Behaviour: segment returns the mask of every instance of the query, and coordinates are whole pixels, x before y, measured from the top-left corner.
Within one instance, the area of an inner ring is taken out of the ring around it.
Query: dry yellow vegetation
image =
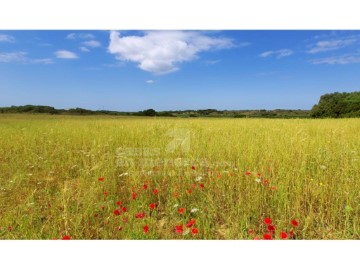
[[[72,239],[252,239],[269,233],[263,218],[270,217],[275,228],[274,239],[280,239],[280,233],[285,232],[291,239],[360,239],[360,119],[225,119],[205,118],[193,119],[85,116],[0,115],[0,239],[53,239],[68,236]],[[297,219],[299,226],[293,228],[292,219]],[[295,235],[289,236],[292,228]]]

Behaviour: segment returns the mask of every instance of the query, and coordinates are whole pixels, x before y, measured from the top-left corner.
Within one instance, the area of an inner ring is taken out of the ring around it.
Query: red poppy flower
[[[179,208],[178,211],[179,214],[183,214],[185,212],[185,208]]]
[[[263,182],[264,185],[268,185],[269,184],[269,180],[267,179],[266,178]]]
[[[287,239],[288,236],[286,232],[282,232],[281,231],[280,236],[282,239]]]
[[[192,184],[191,187],[193,189],[197,188],[196,187],[196,184]]]
[[[195,223],[197,221],[195,219],[191,219],[187,225],[185,226],[188,228],[192,227]]]
[[[268,225],[268,228],[267,229],[269,233],[274,234],[275,234],[275,231],[276,229],[274,225]]]
[[[181,225],[177,225],[179,226],[175,226],[175,231],[176,233],[181,234],[183,233],[183,226]]]
[[[154,210],[156,206],[156,204],[155,203],[151,203],[149,207],[151,210]]]
[[[135,200],[136,200],[137,195],[134,191],[132,194],[132,199]]]
[[[148,225],[145,225],[143,228],[144,233],[148,233],[149,232],[149,228]]]
[[[128,218],[124,218],[123,220],[125,224],[126,223],[128,222]]]
[[[261,239],[257,236],[252,239],[254,240],[259,240]]]
[[[61,239],[64,240],[70,240],[71,239],[70,236],[66,235]]]
[[[264,223],[268,225],[270,225],[272,222],[271,218],[267,217],[264,219]]]
[[[257,176],[257,177],[261,177],[261,175],[258,171]]]
[[[122,202],[121,201],[117,201],[116,204],[119,206],[121,206]]]
[[[277,189],[277,187],[275,186],[271,186],[271,190],[274,191],[278,190]]]
[[[220,179],[222,176],[223,175],[219,174],[216,176]]]
[[[104,177],[99,177],[98,181],[99,180],[101,182],[105,181],[104,180]]]
[[[271,234],[264,234],[263,237],[264,240],[272,240],[272,238]]]
[[[147,184],[144,184],[143,187],[144,190],[147,190],[148,186]]]
[[[249,233],[250,235],[254,234],[254,230],[253,229],[249,229]]]
[[[103,194],[106,196],[108,195],[108,192],[105,191]]]
[[[290,237],[293,237],[294,235],[294,230],[292,228],[289,232]]]
[[[145,217],[145,212],[143,212],[135,214],[135,218],[139,218],[140,219]]]
[[[203,189],[205,187],[203,183],[202,183],[198,186]]]
[[[295,219],[294,218],[291,222],[291,224],[295,227],[297,227],[299,225],[297,220]]]
[[[189,188],[188,193],[191,194],[192,192],[191,188],[190,190]]]
[[[251,175],[251,172],[250,171],[246,171],[245,174],[247,176]]]
[[[154,195],[157,195],[159,191],[158,189],[154,189],[153,192]]]
[[[194,236],[198,234],[198,229],[196,228],[192,228],[192,230],[191,231]]]
[[[126,207],[122,207],[122,211],[125,212],[127,212],[127,208]]]
[[[120,215],[122,213],[117,209],[116,210],[115,209],[113,213],[115,214],[113,215]]]
[[[194,166],[190,167],[193,169],[191,170],[196,170],[196,167]]]

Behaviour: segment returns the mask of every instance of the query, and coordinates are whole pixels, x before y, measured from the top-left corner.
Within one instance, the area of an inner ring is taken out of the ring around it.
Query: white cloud
[[[268,51],[264,52],[259,55],[260,57],[264,57],[264,58],[269,56],[275,53],[273,52],[275,51]]]
[[[64,50],[59,50],[54,53],[57,58],[66,59],[76,59],[79,57],[76,54],[70,51]]]
[[[152,84],[156,82],[153,80],[147,80],[146,83],[148,84]]]
[[[15,42],[15,38],[13,36],[4,34],[0,34],[0,42],[6,42],[13,43]]]
[[[118,31],[111,31],[110,36],[110,43],[108,49],[110,53],[115,54],[117,59],[121,61],[131,61],[137,63],[139,68],[145,71],[157,74],[164,74],[173,72],[179,69],[178,65],[181,63],[195,60],[200,52],[216,49],[225,49],[233,46],[232,41],[226,38],[215,38],[193,31],[150,31],[146,32],[141,36],[127,36],[121,37]]]
[[[277,57],[280,58],[289,56],[293,54],[293,51],[289,49],[283,49],[279,50],[275,53],[277,53]]]
[[[67,35],[66,38],[67,39],[76,39],[76,34],[75,33],[71,33]]]
[[[93,39],[96,37],[92,34],[88,33],[71,33],[66,36],[66,39]]]
[[[5,53],[1,53],[0,51],[0,62],[6,63],[17,62],[25,62],[27,58],[26,55],[28,54],[25,52],[19,52]]]
[[[90,40],[88,41],[82,42],[82,44],[88,47],[97,48],[95,47],[100,47],[101,45],[101,44],[99,41],[95,40]]]
[[[340,64],[344,65],[345,64],[349,64],[360,63],[360,54],[347,54],[349,55],[345,55],[329,57],[319,59],[315,59],[311,60],[311,63],[316,64],[329,64],[331,65],[336,64]]]
[[[281,50],[273,51],[267,51],[260,54],[259,56],[264,58],[274,55],[278,58],[281,58],[289,56],[293,54],[293,51],[289,49],[279,49]]]
[[[312,46],[312,48],[307,51],[307,53],[312,54],[314,54],[322,52],[337,50],[343,48],[352,44],[356,42],[358,40],[354,38],[350,38],[348,39],[326,40],[316,42],[316,44]]]
[[[12,52],[10,53],[0,53],[0,62],[7,63],[12,63],[31,64],[52,64],[55,62],[50,58],[34,59],[27,57],[27,53],[25,52]]]
[[[87,47],[81,46],[80,49],[82,52],[90,52],[90,51]]]

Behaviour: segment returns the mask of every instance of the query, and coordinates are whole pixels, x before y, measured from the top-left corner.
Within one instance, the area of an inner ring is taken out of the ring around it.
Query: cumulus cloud
[[[344,65],[345,64],[349,64],[360,63],[360,54],[346,54],[348,55],[335,56],[318,59],[315,59],[311,60],[311,63],[316,64],[328,64],[332,65],[336,64],[340,64]]]
[[[312,46],[312,48],[307,51],[307,53],[312,54],[336,50],[343,48],[352,44],[356,42],[358,40],[354,38],[350,38],[348,39],[343,39],[329,40],[325,40],[316,42],[316,44]]]
[[[129,61],[137,63],[139,68],[145,71],[157,74],[164,74],[173,72],[179,69],[179,64],[197,59],[200,52],[216,49],[225,49],[233,46],[232,41],[226,38],[217,38],[209,36],[193,31],[150,31],[146,32],[141,36],[120,36],[120,33],[116,31],[111,31],[110,36],[110,42],[108,50],[111,54],[115,54],[117,59],[121,61]]]
[[[66,59],[76,59],[79,57],[76,54],[70,51],[64,50],[59,50],[54,53],[57,58]]]
[[[152,80],[147,80],[146,83],[148,84],[152,84],[156,81]]]
[[[15,42],[15,38],[13,36],[4,34],[0,34],[0,42],[7,42],[11,43]]]
[[[293,51],[289,49],[279,49],[281,50],[273,51],[266,51],[260,54],[259,56],[264,58],[269,57],[273,55],[277,57],[277,58],[281,58],[289,56],[293,54]]]
[[[91,40],[87,41],[81,43],[85,46],[94,48],[102,46],[101,45],[101,43],[99,41],[95,40]]]
[[[66,39],[93,39],[96,37],[92,34],[88,33],[71,33],[66,36]]]

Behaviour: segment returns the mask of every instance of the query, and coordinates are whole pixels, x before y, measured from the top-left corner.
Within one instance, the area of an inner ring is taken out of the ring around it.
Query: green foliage
[[[331,118],[354,117],[360,117],[360,92],[354,92],[348,93],[344,92],[342,93],[337,92],[321,96],[319,103],[316,105],[314,105],[310,113],[311,117],[316,118]]]

